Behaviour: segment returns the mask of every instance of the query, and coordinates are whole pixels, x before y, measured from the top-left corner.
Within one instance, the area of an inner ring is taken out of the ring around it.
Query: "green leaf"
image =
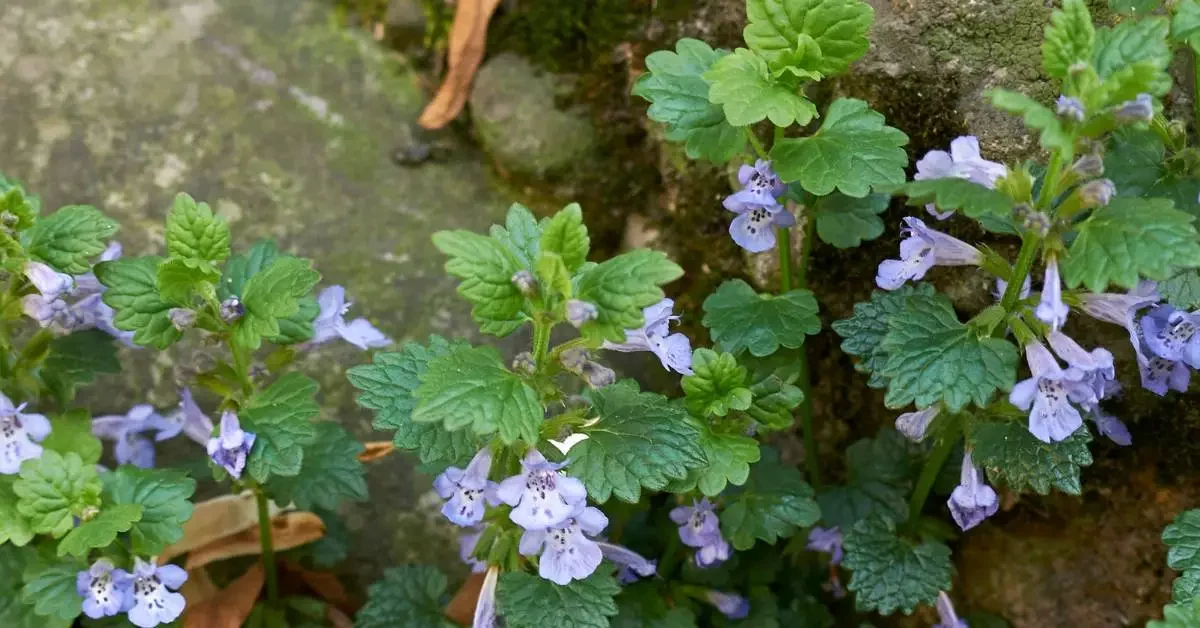
[[[398,448],[416,452],[422,462],[428,465],[453,466],[463,467],[481,446],[471,430],[445,431],[440,425],[412,422],[412,413],[418,403],[414,393],[431,360],[469,346],[462,342],[451,343],[438,336],[431,336],[425,346],[414,342],[405,343],[399,352],[375,353],[372,364],[353,367],[346,373],[350,381],[361,392],[357,398],[359,405],[376,411],[373,427],[380,430],[395,430],[393,441]]]
[[[56,538],[62,537],[74,527],[74,518],[82,514],[86,508],[99,505],[101,484],[93,464],[84,464],[79,455],[74,453],[60,454],[52,450],[44,450],[40,458],[27,461],[22,465],[20,477],[12,486],[19,499],[18,511],[29,520],[33,531],[40,534],[50,534]]]
[[[43,377],[50,373],[59,386],[66,386],[64,398],[70,398],[75,385],[91,383],[97,374],[108,374],[120,372],[121,366],[118,356],[118,350],[112,336],[102,331],[93,329],[73,332],[67,335],[54,338],[50,344],[50,350],[43,365],[42,373]]]
[[[245,253],[232,256],[225,266],[223,276],[218,291],[218,297],[222,300],[232,297],[241,297],[247,280],[272,264],[279,255],[276,244],[270,240],[259,240]]]
[[[618,613],[611,621],[610,628],[696,628],[697,622],[695,615],[690,609],[683,605],[669,606],[661,590],[651,582],[640,582],[631,585],[623,586],[620,593],[616,598]]]
[[[777,127],[787,127],[793,124],[806,125],[818,114],[815,105],[799,93],[799,86],[792,81],[784,80],[773,75],[765,60],[750,50],[739,48],[732,53],[720,58],[702,76],[710,84],[708,97],[711,102],[722,106],[726,118],[732,126],[746,126],[768,118]]]
[[[1006,217],[1010,215],[1013,205],[1013,201],[999,191],[956,177],[928,179],[907,183],[896,191],[908,195],[907,204],[911,206],[921,206],[932,203],[943,211],[960,211],[967,216],[978,219],[989,216]]]
[[[8,477],[1,477],[0,482],[0,548],[9,543],[18,546],[24,546],[32,540],[34,532],[29,521],[18,512],[18,498],[13,489],[13,480]],[[0,611],[0,617],[4,617],[2,611]],[[0,601],[0,609],[4,603]],[[4,590],[0,588],[0,594]]]
[[[660,285],[671,282],[683,275],[684,270],[660,252],[646,249],[639,249],[616,256],[584,271],[578,279],[576,298],[594,304],[599,312],[596,319],[584,325],[581,331],[586,337],[621,343],[625,340],[624,330],[640,328],[644,323],[643,309],[661,301],[665,297]]]
[[[76,275],[86,274],[91,268],[89,260],[103,252],[109,239],[118,231],[118,224],[94,207],[81,205],[64,206],[51,215],[41,218],[23,234],[26,250],[31,256],[52,266],[61,272]]]
[[[76,591],[77,573],[87,567],[71,559],[54,561],[44,557],[38,557],[29,563],[25,568],[22,578],[25,584],[21,591],[21,599],[27,605],[32,605],[36,614],[42,616],[69,622],[79,616],[81,612],[82,599]]]
[[[75,409],[50,419],[52,427],[51,432],[41,443],[44,448],[55,451],[65,456],[69,453],[77,453],[84,465],[93,465],[99,462],[103,452],[103,446],[99,439],[92,434],[92,417],[84,409]]]
[[[753,401],[746,413],[764,428],[775,430],[785,429],[793,423],[792,410],[804,400],[803,390],[794,385],[800,376],[799,361],[787,351],[781,351],[764,358],[757,358],[744,354],[740,360],[749,370],[749,382]]]
[[[1093,63],[1104,84],[1106,100],[1110,105],[1133,99],[1139,92],[1147,92],[1161,96],[1170,89],[1171,80],[1165,71],[1171,60],[1171,52],[1167,41],[1170,25],[1165,17],[1149,17],[1136,20],[1124,20],[1112,28],[1102,28],[1096,34]]]
[[[306,296],[298,300],[299,307],[295,315],[278,319],[280,331],[278,335],[266,339],[271,342],[278,345],[285,345],[301,343],[310,340],[315,333],[314,322],[320,311],[318,300],[312,296]]]
[[[142,509],[141,517],[130,530],[130,537],[134,554],[156,555],[165,547],[182,539],[184,523],[192,517],[193,506],[190,500],[196,490],[196,482],[182,471],[163,469],[141,469],[128,465],[123,465],[101,476],[104,483],[104,504],[109,505],[139,505]]]
[[[570,298],[573,294],[573,287],[570,274],[561,257],[554,252],[543,252],[539,257],[535,266],[535,275],[541,289],[543,297],[550,297],[560,302]]]
[[[472,315],[483,332],[502,337],[511,333],[521,326],[526,317],[523,312],[524,298],[511,280],[514,274],[523,269],[520,259],[511,249],[496,239],[463,230],[436,232],[433,237],[433,244],[450,258],[445,265],[445,271],[462,280],[457,292],[473,304]]]
[[[312,421],[321,411],[314,397],[320,386],[315,381],[299,373],[292,372],[281,377],[262,393],[252,398],[239,415],[244,430],[257,434],[246,465],[246,472],[256,481],[262,483],[272,476],[295,476],[301,472],[304,448],[316,438],[316,426]]]
[[[889,196],[882,194],[874,194],[861,198],[853,198],[835,192],[827,196],[819,197],[814,205],[816,216],[816,231],[821,240],[838,248],[851,248],[859,246],[862,242],[875,239],[883,233],[884,225],[879,215],[887,209],[889,202]]]
[[[336,509],[343,500],[365,501],[368,495],[364,467],[357,457],[365,448],[340,425],[333,422],[321,422],[316,424],[316,438],[304,448],[303,465],[299,474],[291,477],[275,477],[269,485],[270,493],[281,503],[294,502],[297,507],[303,510],[311,510],[315,508]]]
[[[865,101],[849,98],[839,98],[830,105],[820,129],[809,137],[782,139],[774,145],[770,154],[776,171],[785,182],[798,182],[807,192],[823,197],[836,189],[848,196],[859,198],[867,196],[873,186],[897,186],[904,183],[907,155],[903,147],[909,139],[901,131],[885,125],[883,115],[871,110]]]
[[[709,84],[702,77],[715,61],[728,53],[724,51],[715,51],[705,43],[696,39],[682,38],[676,44],[676,52],[660,51],[649,54],[645,61],[647,71],[635,84],[632,93],[652,102],[648,112],[650,119],[666,124],[668,140],[685,142],[686,154],[693,159],[704,159],[719,164],[727,161],[744,148],[746,140],[741,130],[730,125],[726,120],[722,108],[708,101]]]
[[[1164,620],[1152,620],[1147,622],[1146,628],[1197,628],[1200,624],[1200,599],[1195,599],[1186,604],[1177,603],[1168,605],[1163,608]]]
[[[542,252],[556,253],[561,257],[568,271],[573,275],[585,263],[589,251],[590,241],[587,229],[583,221],[581,207],[576,203],[572,203],[555,214],[546,224],[542,232],[540,246]]]
[[[1180,310],[1193,310],[1200,306],[1200,272],[1193,270],[1188,270],[1158,284],[1158,292],[1168,303]]]
[[[170,258],[159,264],[156,274],[156,286],[163,300],[182,306],[190,306],[192,302],[192,295],[202,292],[207,285],[214,283],[220,279],[220,271],[206,262],[195,263],[191,260],[176,258]]]
[[[370,586],[368,590],[368,600],[355,616],[355,628],[392,628],[396,626],[407,625],[435,628],[452,626],[443,613],[442,606],[447,587],[446,577],[434,567],[421,565],[406,565],[385,570],[383,578]]]
[[[565,586],[560,586],[538,576],[521,572],[507,572],[500,575],[497,590],[498,609],[508,628],[608,628],[611,617],[618,613],[614,598],[620,590],[609,569],[601,568],[586,579],[573,581]]]
[[[138,504],[115,504],[104,506],[100,513],[92,519],[82,523],[70,531],[58,544],[58,556],[70,555],[80,558],[86,558],[91,549],[98,548],[106,548],[115,541],[119,533],[128,531],[142,517],[143,507]]]
[[[20,186],[8,187],[2,182],[4,177],[0,176],[0,213],[6,212],[15,218],[16,222],[11,226],[11,230],[19,232],[31,228],[37,219],[38,215],[37,198],[27,198],[23,190]]]
[[[912,487],[912,480],[920,463],[919,450],[893,429],[883,429],[873,438],[862,438],[846,449],[847,479],[845,485],[828,488],[817,497],[825,524],[848,530],[858,521],[874,516],[880,516],[898,523],[904,521],[908,514],[907,499]]]
[[[700,447],[708,463],[690,471],[684,480],[670,484],[666,489],[673,493],[682,493],[698,488],[705,496],[714,497],[721,493],[727,485],[742,486],[746,481],[750,472],[750,465],[759,461],[760,453],[758,443],[753,439],[739,434],[717,433],[708,424],[697,424]]]
[[[866,35],[873,21],[874,12],[871,6],[858,0],[747,0],[746,7],[749,24],[744,29],[744,39],[750,48],[768,61],[773,70],[795,65],[802,60],[797,58],[798,44],[806,34],[820,51],[819,63],[800,65],[804,68],[828,76],[845,72],[849,66],[867,52],[869,45]]]
[[[748,349],[752,355],[761,357],[776,352],[780,346],[795,348],[803,345],[806,336],[818,333],[821,328],[816,300],[810,291],[799,289],[780,295],[765,293],[759,294],[743,280],[726,280],[703,304],[704,313],[703,325],[709,329],[714,342],[720,343],[722,350],[736,355]]]
[[[243,347],[255,349],[260,346],[262,337],[272,337],[281,334],[280,320],[296,315],[300,308],[300,300],[308,296],[320,279],[320,274],[312,268],[312,261],[289,256],[280,256],[264,269],[248,278],[244,285],[241,300],[246,312],[234,328],[234,342]]]
[[[118,329],[135,332],[133,341],[140,345],[164,349],[179,339],[182,334],[172,325],[168,312],[173,306],[164,300],[158,292],[156,279],[158,267],[163,258],[151,256],[133,258],[124,258],[97,264],[94,269],[97,278],[107,289],[102,297],[104,302],[114,309],[114,324]]]
[[[689,470],[701,467],[707,463],[698,441],[700,434],[683,409],[670,403],[664,396],[639,391],[636,383],[629,379],[591,393],[593,408],[599,420],[578,429],[589,438],[574,445],[570,452],[570,474],[584,482],[592,499],[598,503],[606,502],[611,496],[633,504],[640,500],[642,487],[654,491],[663,489],[671,481],[685,478]]]
[[[915,544],[896,535],[895,523],[881,517],[871,517],[856,524],[845,536],[843,565],[853,572],[847,588],[856,593],[856,608],[861,611],[876,611],[886,616],[898,610],[910,615],[919,604],[933,605],[938,593],[950,589],[953,571],[950,549],[943,543],[931,541]]]
[[[811,488],[797,469],[780,464],[774,451],[764,450],[759,461],[752,469],[749,477],[742,489],[729,497],[720,515],[721,530],[736,550],[749,550],[759,539],[773,546],[779,538],[789,537],[799,529],[811,526],[820,519],[821,514]]]
[[[32,602],[24,603],[20,594],[24,584],[23,575],[26,569],[37,560],[37,552],[31,547],[18,548],[12,545],[0,543],[0,624],[6,628],[66,628],[72,625],[74,617],[66,619],[51,618],[37,615]],[[0,176],[0,187],[4,181]],[[76,594],[76,601],[82,602]]]
[[[683,377],[681,384],[686,396],[685,405],[692,414],[699,417],[714,415],[724,417],[731,410],[745,410],[750,407],[752,400],[751,391],[745,387],[747,370],[739,366],[736,360],[731,354],[719,353],[701,347],[693,353],[692,365],[693,375]]]
[[[214,215],[207,203],[197,203],[193,198],[185,193],[180,193],[174,198],[173,206],[167,216],[166,227],[166,241],[169,257],[218,264],[225,261],[230,256],[230,231],[225,219]]]
[[[1109,0],[1108,4],[1110,9],[1116,12],[1133,15],[1146,14],[1150,13],[1160,5],[1162,0]],[[1185,2],[1191,2],[1194,0],[1182,0]]]
[[[874,291],[869,301],[854,304],[854,313],[852,317],[834,322],[831,327],[844,339],[841,345],[842,352],[859,357],[854,366],[857,371],[869,374],[868,385],[874,388],[883,388],[887,386],[887,378],[882,374],[888,355],[882,344],[887,332],[890,318],[893,314],[903,311],[909,298],[914,296],[932,298],[934,294],[933,286],[927,283],[906,284],[894,291]]]
[[[1162,534],[1162,542],[1168,546],[1167,565],[1175,571],[1186,572],[1191,571],[1200,573],[1200,509],[1192,509],[1179,514],[1172,523],[1165,528]],[[1177,602],[1184,601],[1177,598]]]
[[[1092,292],[1103,292],[1110,282],[1131,290],[1142,277],[1157,280],[1166,280],[1182,269],[1200,266],[1200,248],[1193,216],[1173,208],[1169,200],[1117,197],[1106,206],[1096,209],[1089,218],[1078,225],[1076,236],[1063,263],[1063,277],[1071,288],[1084,284]]]
[[[1181,0],[1175,6],[1175,10],[1171,19],[1170,34],[1173,40],[1189,45],[1194,50],[1200,49],[1200,4],[1194,0]],[[1157,4],[1158,0],[1140,0],[1146,4]]]
[[[493,225],[489,231],[489,235],[495,240],[505,245],[520,261],[521,267],[530,268],[539,255],[539,244],[542,232],[535,217],[529,209],[518,203],[512,203],[506,215],[505,226]]]
[[[1091,17],[1084,0],[1063,0],[1062,9],[1053,11],[1050,24],[1045,27],[1042,49],[1043,57],[1043,67],[1050,76],[1062,80],[1068,77],[1070,67],[1079,62],[1086,62],[1092,59],[1096,36]]]
[[[1172,599],[1175,604],[1187,604],[1193,602],[1200,592],[1200,569],[1191,569],[1184,572],[1172,582]]]
[[[1047,494],[1052,487],[1073,495],[1081,495],[1080,467],[1092,464],[1092,457],[1087,447],[1092,438],[1085,426],[1063,441],[1056,443],[1046,443],[1034,437],[1022,423],[1010,422],[986,422],[975,425],[967,434],[974,462],[987,470],[988,476],[993,482],[1002,483],[1017,492],[1030,488],[1040,494]]]
[[[958,412],[972,402],[984,408],[998,390],[1008,391],[1015,382],[1019,351],[1010,341],[981,335],[981,330],[960,323],[948,298],[939,295],[932,298],[909,298],[897,316],[889,316],[887,333],[880,346],[888,355],[881,374],[889,380],[885,404],[890,408],[900,408],[914,402],[919,409],[943,401],[951,412]]]
[[[544,412],[538,393],[519,377],[506,369],[498,353],[491,347],[460,347],[431,359],[420,379],[421,383],[414,393],[419,402],[411,416],[413,422],[441,424],[441,429],[451,432],[468,428],[476,435],[483,436],[497,432],[504,443],[510,444],[522,439],[526,444],[536,444]]]
[[[1070,154],[1074,144],[1073,137],[1065,131],[1059,118],[1055,112],[1025,95],[1014,91],[998,89],[987,92],[991,102],[996,108],[1014,115],[1021,116],[1027,127],[1041,131],[1040,144],[1049,151],[1062,151]],[[978,191],[976,195],[983,196]]]

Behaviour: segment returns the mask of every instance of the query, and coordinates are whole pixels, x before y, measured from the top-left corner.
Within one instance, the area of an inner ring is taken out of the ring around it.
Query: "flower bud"
[[[1121,122],[1150,121],[1154,115],[1154,105],[1152,97],[1146,93],[1141,93],[1133,100],[1123,102],[1115,111],[1114,115],[1117,120]]]
[[[612,384],[616,381],[616,376],[613,370],[598,363],[592,361],[588,361],[583,364],[581,376],[588,385],[594,389],[602,388]]]
[[[194,326],[197,318],[195,311],[187,308],[171,308],[168,313],[169,319],[173,327],[182,333]]]
[[[525,297],[533,297],[537,295],[537,283],[536,279],[530,271],[526,270],[521,270],[512,276],[511,281]]]
[[[1097,154],[1089,154],[1079,158],[1072,167],[1072,170],[1081,177],[1086,178],[1095,178],[1104,175],[1104,165],[1103,158]]]
[[[19,218],[14,214],[8,211],[0,212],[0,225],[6,228],[10,229],[16,226],[19,220]]]
[[[1059,116],[1068,119],[1073,119],[1078,122],[1082,122],[1085,117],[1085,111],[1082,102],[1075,98],[1062,95],[1060,95],[1056,104],[1056,111]]]
[[[579,328],[584,324],[597,318],[598,314],[598,310],[594,304],[584,301],[575,299],[567,300],[566,307],[566,319],[574,327]]]
[[[559,358],[560,362],[565,369],[576,374],[581,374],[590,357],[587,349],[577,348],[572,348],[562,352]]]
[[[536,370],[536,362],[531,352],[522,352],[515,356],[511,365],[511,368],[514,372],[532,375]]]
[[[1032,207],[1028,204],[1024,203],[1019,203],[1014,206],[1011,212],[1013,220],[1019,223],[1023,223],[1033,211]]]
[[[237,297],[231,297],[220,304],[220,318],[226,323],[231,323],[241,318],[245,312],[244,306]]]
[[[1115,186],[1111,180],[1107,179],[1097,179],[1084,184],[1079,191],[1082,206],[1086,208],[1103,206],[1107,205],[1116,192]]]
[[[1028,231],[1037,235],[1040,237],[1044,237],[1048,234],[1051,224],[1049,217],[1045,213],[1033,211],[1029,213],[1022,222],[1023,227]]]

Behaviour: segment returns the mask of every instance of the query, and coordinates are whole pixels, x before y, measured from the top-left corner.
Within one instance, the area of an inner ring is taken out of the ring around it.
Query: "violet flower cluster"
[[[82,599],[82,612],[93,620],[125,613],[130,623],[141,628],[147,628],[173,622],[181,616],[185,606],[185,598],[177,591],[188,578],[187,572],[180,567],[170,564],[158,566],[154,558],[145,561],[135,557],[135,566],[132,574],[114,566],[111,560],[104,558],[98,559],[86,570],[78,572],[76,580],[76,592]]]
[[[178,409],[167,415],[160,414],[149,404],[136,405],[123,415],[106,415],[94,417],[91,424],[91,432],[95,437],[115,443],[114,454],[117,464],[131,464],[143,468],[154,468],[156,456],[155,443],[162,442],[183,434],[199,444],[206,444],[212,435],[213,423],[196,405],[188,388],[180,390],[181,403]]]
[[[40,444],[51,432],[51,423],[43,414],[21,412],[27,404],[14,405],[8,397],[0,392],[0,474],[9,475],[18,473],[24,461],[39,458],[44,450]]]
[[[952,141],[949,152],[938,150],[930,151],[916,163],[916,173],[912,179],[917,180],[948,178],[962,178],[993,190],[997,180],[1008,174],[1005,165],[982,158],[977,138],[973,136],[962,136]],[[942,212],[933,204],[926,204],[926,211],[939,220],[946,220],[954,214],[953,210]]]
[[[336,338],[340,338],[362,350],[384,347],[391,344],[392,340],[376,328],[365,318],[360,317],[347,322],[345,317],[354,302],[347,300],[344,287],[335,284],[322,290],[318,297],[319,312],[314,322],[314,334],[312,339],[304,345],[308,347],[324,344]]]
[[[683,333],[670,333],[670,323],[681,318],[673,314],[674,300],[664,298],[661,302],[643,309],[645,323],[641,328],[625,330],[626,337],[623,343],[604,342],[601,348],[622,352],[632,352],[649,351],[657,356],[665,369],[684,375],[691,375],[692,350],[689,339]]]
[[[670,511],[669,516],[678,527],[679,536],[684,545],[695,549],[694,562],[698,567],[707,568],[721,564],[731,557],[731,547],[721,534],[718,517],[715,511],[715,507],[706,497],[688,506],[678,506]]]
[[[758,253],[773,249],[776,245],[775,229],[790,227],[796,224],[795,217],[777,200],[787,192],[787,187],[771,167],[771,162],[759,159],[754,166],[742,165],[738,172],[738,180],[742,188],[724,199],[723,206],[736,215],[728,230],[735,243],[749,252]]]
[[[50,328],[62,334],[89,329],[100,329],[127,345],[132,347],[133,332],[118,330],[113,324],[114,311],[101,299],[105,289],[92,273],[76,276],[60,273],[44,263],[29,260],[24,267],[24,275],[38,292],[22,297],[22,311],[44,328]],[[99,257],[99,261],[109,261],[120,258],[122,252],[121,244],[113,242]]]

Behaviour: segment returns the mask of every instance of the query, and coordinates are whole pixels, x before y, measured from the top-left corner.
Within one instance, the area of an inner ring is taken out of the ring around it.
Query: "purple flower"
[[[1056,257],[1051,256],[1048,261],[1046,267],[1040,301],[1035,311],[1036,318],[1049,325],[1054,330],[1060,329],[1065,322],[1069,312],[1069,308],[1062,300],[1062,288],[1058,265]]]
[[[697,549],[695,560],[698,567],[705,568],[717,565],[727,560],[731,555],[729,543],[722,537],[714,505],[706,497],[699,501],[694,501],[692,506],[679,506],[671,510],[669,514],[672,521],[677,525],[681,541],[686,545]]]
[[[55,271],[52,267],[40,262],[29,261],[24,264],[23,271],[25,275],[41,296],[50,300],[56,299],[69,293],[74,288],[74,279],[69,275]]]
[[[219,435],[210,438],[207,443],[207,452],[212,461],[223,468],[235,479],[240,479],[256,437],[254,433],[241,430],[239,419],[235,413],[227,411],[221,417]]]
[[[927,428],[940,411],[940,406],[936,405],[925,409],[900,415],[896,421],[895,426],[898,431],[910,440],[917,442],[924,440]]]
[[[588,537],[598,535],[608,524],[607,517],[599,510],[580,501],[567,519],[558,526],[539,530],[527,529],[520,539],[518,550],[522,555],[530,556],[540,553],[539,576],[560,585],[568,585],[572,580],[588,578],[602,562],[603,556],[600,546]]]
[[[211,420],[197,405],[189,388],[180,388],[180,399],[179,408],[164,419],[167,429],[159,432],[157,440],[162,440],[172,438],[182,432],[190,439],[200,444],[206,444],[212,436],[214,426]]]
[[[1197,327],[1200,322],[1200,316],[1179,311],[1169,305],[1164,304],[1156,307],[1141,319],[1142,335],[1147,346],[1154,355],[1172,361],[1181,361],[1195,368],[1200,368],[1200,336],[1197,332]]]
[[[392,340],[377,329],[365,318],[357,318],[347,323],[344,318],[353,303],[347,301],[344,288],[338,285],[325,288],[318,296],[320,311],[314,322],[314,335],[309,344],[313,346],[321,344],[338,337],[363,350],[391,345]]]
[[[486,562],[476,559],[473,554],[482,535],[482,529],[476,528],[469,532],[460,535],[459,542],[459,555],[461,560],[471,568],[472,573],[481,573],[487,570],[488,566]]]
[[[951,600],[945,592],[939,592],[936,604],[936,608],[939,618],[939,623],[934,625],[933,628],[969,628],[967,622],[958,618]]]
[[[1105,436],[1119,446],[1129,446],[1132,442],[1131,435],[1126,426],[1121,420],[1114,416],[1097,409],[1088,416],[1095,422],[1098,431],[1101,435]]]
[[[787,187],[773,170],[770,161],[760,159],[756,161],[755,166],[743,165],[738,170],[738,180],[742,189],[724,199],[723,206],[730,211],[741,214],[754,207],[763,207],[777,205],[777,198],[786,193]]]
[[[115,458],[119,464],[131,464],[143,468],[153,468],[155,461],[154,441],[163,441],[179,433],[179,429],[158,413],[148,404],[140,404],[133,407],[124,415],[106,415],[93,418],[91,431],[95,437],[115,442]],[[153,441],[143,434],[152,431],[157,433]]]
[[[1130,341],[1138,357],[1139,366],[1145,379],[1148,362],[1142,351],[1142,333],[1139,325],[1136,321],[1137,313],[1140,309],[1159,301],[1155,290],[1147,290],[1145,294],[1140,288],[1128,294],[1106,293],[1086,293],[1081,296],[1081,311],[1097,319],[1124,327],[1129,335]]]
[[[616,577],[621,584],[629,584],[641,578],[652,576],[656,574],[656,561],[649,560],[637,553],[625,547],[603,542],[596,542],[604,558],[622,567]]]
[[[1029,429],[1033,435],[1044,442],[1051,443],[1066,439],[1082,425],[1082,415],[1069,401],[1081,402],[1092,398],[1092,392],[1083,381],[1084,373],[1074,367],[1063,370],[1048,349],[1037,341],[1026,344],[1025,352],[1032,376],[1016,384],[1010,394],[1010,402],[1022,410],[1030,410]]]
[[[1054,353],[1067,362],[1068,366],[1084,373],[1083,381],[1092,394],[1090,398],[1073,399],[1090,409],[1095,407],[1099,400],[1107,398],[1116,392],[1114,356],[1105,348],[1096,348],[1089,352],[1068,336],[1060,331],[1051,331],[1046,337]],[[1084,394],[1080,390],[1079,395]]]
[[[448,520],[457,525],[465,527],[474,525],[482,521],[485,509],[485,501],[494,506],[499,503],[495,496],[495,484],[487,480],[492,460],[491,450],[486,447],[477,452],[465,470],[454,467],[448,468],[434,480],[434,488],[440,497],[447,500],[441,511]]]
[[[1124,122],[1141,121],[1150,121],[1154,115],[1154,105],[1152,96],[1147,93],[1139,93],[1134,100],[1126,101],[1120,104],[1115,111],[1114,114],[1118,121]]]
[[[1056,105],[1056,113],[1061,117],[1073,119],[1078,122],[1082,122],[1085,117],[1085,110],[1081,101],[1076,98],[1060,95],[1057,100]]]
[[[1183,362],[1177,362],[1156,356],[1146,358],[1139,354],[1139,370],[1143,387],[1160,396],[1164,396],[1168,390],[1174,390],[1178,392],[1187,392],[1190,382],[1191,372]]]
[[[1116,193],[1116,189],[1114,183],[1108,179],[1096,179],[1089,182],[1080,187],[1079,192],[1081,202],[1083,207],[1089,208],[1103,206],[1107,205]]]
[[[496,590],[498,581],[499,567],[493,567],[488,569],[478,597],[473,617],[472,628],[494,628],[496,624]]]
[[[78,572],[76,582],[77,594],[83,598],[82,607],[83,613],[94,620],[115,615],[122,611],[127,600],[131,600],[131,576],[124,570],[115,568],[111,560],[101,557],[93,563],[88,570]]]
[[[744,597],[737,594],[722,592],[714,590],[708,590],[706,593],[706,601],[715,607],[723,614],[730,619],[742,619],[748,616],[750,609],[749,601]]]
[[[775,229],[791,227],[796,224],[795,218],[790,211],[778,204],[741,206],[733,212],[738,214],[730,224],[729,233],[736,244],[752,253],[761,253],[773,248],[777,245]]]
[[[896,290],[908,280],[919,280],[935,265],[951,266],[964,265],[978,265],[983,256],[978,249],[958,239],[927,227],[922,220],[912,217],[904,217],[905,226],[900,233],[906,238],[900,244],[901,260],[886,260],[880,264],[876,278],[877,285],[886,290]]]
[[[674,302],[670,298],[664,300],[643,310],[645,323],[642,328],[625,330],[625,342],[618,344],[605,341],[601,348],[623,352],[651,351],[657,356],[665,369],[685,375],[692,375],[691,365],[692,353],[689,340],[684,334],[678,333],[671,334],[669,328],[671,322],[680,319],[672,314]]]
[[[175,591],[187,580],[187,572],[178,566],[169,564],[158,567],[153,557],[148,563],[136,557],[132,583],[133,605],[128,611],[128,620],[140,628],[147,628],[175,621],[183,612],[185,605],[185,598]]]
[[[998,497],[994,489],[986,484],[979,468],[973,465],[970,452],[964,452],[961,469],[960,483],[952,492],[947,504],[955,521],[963,531],[969,530],[997,512],[999,506]]]
[[[586,502],[586,488],[578,479],[569,477],[559,472],[567,463],[549,463],[538,450],[531,450],[522,462],[522,473],[508,478],[499,483],[495,493],[499,500],[513,507],[509,518],[526,530],[543,530],[560,525],[574,514],[577,505]]]
[[[825,528],[815,525],[810,532],[806,546],[806,549],[830,554],[830,565],[839,565],[843,557],[843,536],[838,527]]]
[[[16,474],[25,460],[35,459],[41,456],[43,449],[38,443],[45,439],[51,432],[51,424],[45,415],[21,412],[27,404],[14,406],[8,397],[0,392],[0,474]]]
[[[963,178],[992,189],[997,179],[1006,175],[1005,165],[982,159],[977,138],[970,136],[964,136],[952,140],[949,153],[938,150],[928,152],[916,165],[917,171],[913,178],[917,180],[948,178]],[[934,204],[928,204],[925,209],[938,220],[944,220],[953,215],[953,211],[939,212]]]

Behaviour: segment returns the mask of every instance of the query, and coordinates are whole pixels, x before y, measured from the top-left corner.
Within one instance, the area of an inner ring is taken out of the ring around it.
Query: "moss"
[[[612,53],[615,46],[626,39],[649,15],[647,3],[641,0],[576,0],[572,2],[548,2],[544,0],[518,0],[514,9],[500,14],[489,31],[489,49],[515,51],[550,70],[577,72],[589,68],[601,56]]]

